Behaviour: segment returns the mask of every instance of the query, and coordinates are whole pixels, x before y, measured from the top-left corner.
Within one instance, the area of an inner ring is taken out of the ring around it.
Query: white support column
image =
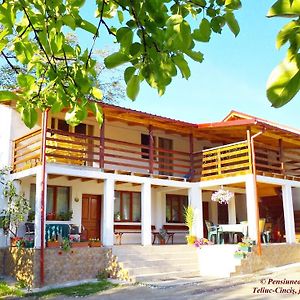
[[[210,201],[209,204],[209,221],[213,222],[214,224],[218,224],[218,203],[214,201]]]
[[[203,238],[203,218],[202,197],[202,191],[198,186],[194,185],[188,190],[188,194],[189,204],[190,205],[194,208],[194,224],[192,232],[192,234],[197,236],[197,238]]]
[[[114,191],[114,180],[112,179],[108,179],[104,180],[104,189],[103,210],[103,214],[102,233],[102,237],[103,245],[106,246],[113,246],[114,242],[114,202],[115,198]]]
[[[147,182],[142,184],[141,189],[141,243],[143,246],[147,246],[152,244],[151,223],[151,186],[150,182]]]
[[[35,248],[40,249],[41,247],[41,205],[43,200],[44,202],[44,208],[45,212],[44,215],[44,225],[46,221],[46,217],[47,197],[47,172],[45,175],[45,183],[44,181],[45,186],[44,193],[44,199],[40,198],[42,197],[41,192],[42,192],[43,170],[42,166],[40,166],[37,171],[36,176],[36,189],[35,210],[35,229],[34,242]]]
[[[293,204],[292,193],[292,189],[290,185],[286,184],[282,186],[282,197],[284,214],[285,230],[286,238],[286,242],[289,243],[295,243],[296,241],[295,230],[294,213]]]
[[[229,200],[228,209],[228,218],[229,224],[236,224],[236,212],[235,197],[235,193],[234,195],[230,201]]]
[[[164,224],[166,221],[166,207],[165,194],[161,192],[155,192],[155,199],[156,203],[155,216],[155,226],[157,231],[161,228],[162,228]]]
[[[253,176],[255,176],[251,174],[246,176],[246,197],[247,211],[248,231],[248,236],[253,240],[257,241],[257,233],[258,227],[257,229],[256,212],[256,197],[255,192],[256,190],[254,185],[254,181]]]

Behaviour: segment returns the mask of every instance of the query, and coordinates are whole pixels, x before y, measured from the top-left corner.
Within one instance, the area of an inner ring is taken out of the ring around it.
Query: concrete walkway
[[[93,300],[97,299],[108,300],[140,300],[157,299],[162,300],[173,299],[177,300],[188,299],[204,299],[208,300],[219,299],[225,300],[230,299],[241,299],[246,298],[251,300],[254,299],[300,299],[300,263],[283,267],[266,270],[255,274],[236,277],[228,279],[214,279],[193,278],[182,280],[177,280],[136,285],[126,285],[84,298],[87,300]],[[52,299],[73,299],[64,297],[50,298]],[[289,280],[299,281],[292,284]]]

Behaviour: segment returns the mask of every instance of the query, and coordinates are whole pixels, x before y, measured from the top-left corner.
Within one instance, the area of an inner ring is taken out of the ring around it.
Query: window
[[[140,193],[136,192],[120,191],[116,191],[115,194],[114,216],[114,221],[132,222],[140,222],[141,220],[141,197]]]
[[[51,213],[56,215],[54,216],[57,216],[61,213],[65,213],[69,211],[70,187],[54,186],[47,186],[47,195],[46,214],[50,214]],[[32,184],[30,188],[30,205],[32,210],[35,210],[36,187],[36,186],[37,185],[33,184]]]
[[[188,198],[187,196],[179,195],[175,195],[167,194],[166,197],[166,222],[171,223],[184,223],[184,208],[188,206]]]
[[[148,147],[143,148],[142,146],[141,151],[143,154],[140,156],[145,159],[149,159],[149,152],[150,140],[150,136],[146,134],[141,134],[141,145],[146,146]]]

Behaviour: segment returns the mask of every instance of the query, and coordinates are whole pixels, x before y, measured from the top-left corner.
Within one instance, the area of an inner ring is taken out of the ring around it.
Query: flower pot
[[[47,213],[46,219],[50,221],[56,220],[56,215],[53,213],[49,213],[48,215]]]
[[[34,248],[34,241],[25,241],[25,248]]]
[[[239,250],[246,252],[251,252],[251,247],[249,246],[239,246]]]
[[[71,245],[72,248],[84,247],[88,247],[89,246],[89,242],[87,241],[83,241],[85,242],[72,242]]]
[[[11,247],[18,247],[22,246],[23,238],[21,237],[11,237],[10,239],[10,243]]]
[[[90,241],[89,244],[90,247],[102,247],[102,243],[99,241]]]
[[[56,248],[60,247],[60,243],[57,241],[48,241],[47,243],[47,247],[50,248]]]
[[[194,244],[196,240],[196,236],[191,235],[187,235],[186,238],[188,246],[189,245],[193,245]]]
[[[244,253],[235,253],[234,256],[234,258],[241,259],[242,259],[246,257],[246,254]]]
[[[165,245],[166,241],[164,239],[160,239],[160,245]]]

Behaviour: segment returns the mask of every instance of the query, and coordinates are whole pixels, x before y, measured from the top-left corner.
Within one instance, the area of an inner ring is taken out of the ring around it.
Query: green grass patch
[[[118,286],[118,285],[107,281],[107,280],[97,282],[93,283],[87,283],[75,286],[58,288],[52,289],[46,291],[31,293],[29,293],[25,296],[33,297],[38,299],[43,298],[53,297],[65,295],[66,296],[78,297],[87,296],[93,294]]]
[[[22,297],[24,294],[20,289],[14,286],[9,286],[6,282],[2,281],[0,281],[0,298],[6,296],[15,296]]]

